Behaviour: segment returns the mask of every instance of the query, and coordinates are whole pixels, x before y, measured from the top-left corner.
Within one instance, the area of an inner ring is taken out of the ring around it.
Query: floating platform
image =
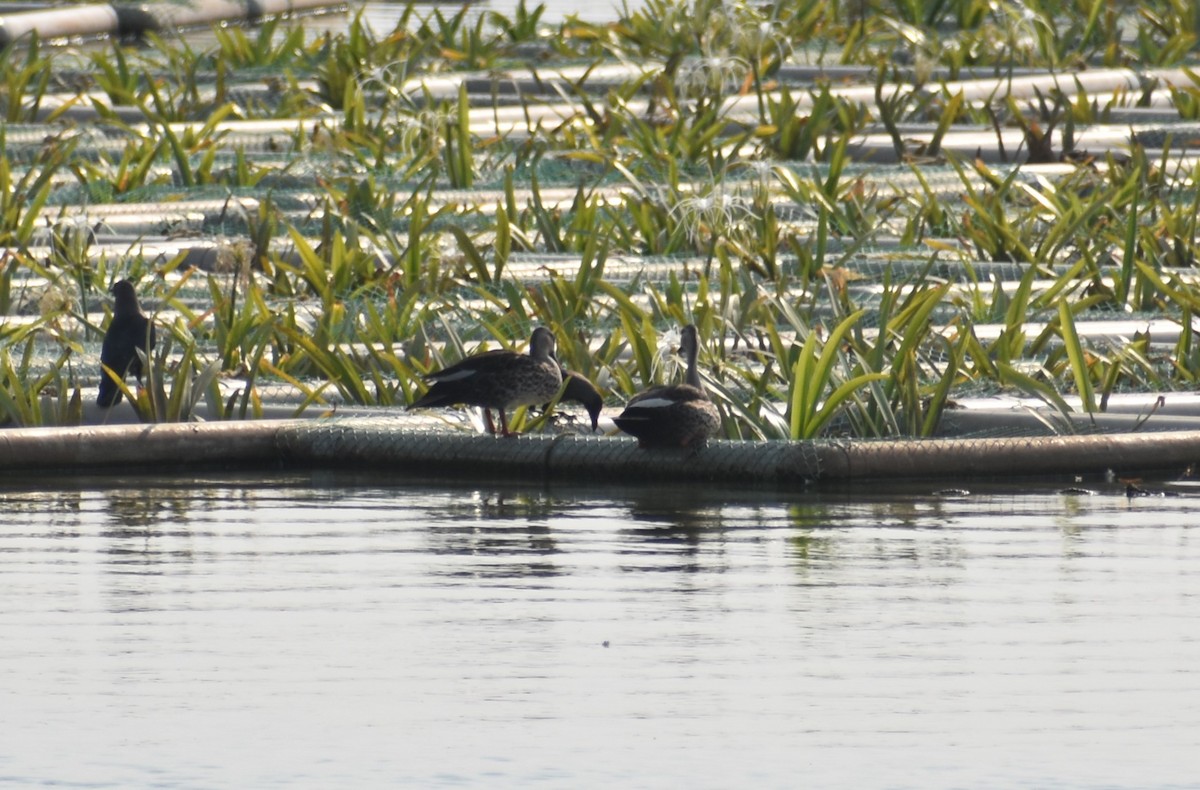
[[[0,470],[9,473],[50,472],[122,475],[240,469],[271,470],[319,469],[393,471],[397,480],[448,477],[471,481],[521,481],[529,483],[641,483],[710,484],[788,488],[816,484],[881,480],[936,479],[947,481],[1008,477],[1185,476],[1200,459],[1200,430],[1037,437],[969,439],[818,441],[713,441],[699,451],[642,450],[631,437],[535,434],[508,438],[444,430],[414,430],[400,417],[338,417],[321,419],[106,426],[67,428],[19,428],[0,431]]]

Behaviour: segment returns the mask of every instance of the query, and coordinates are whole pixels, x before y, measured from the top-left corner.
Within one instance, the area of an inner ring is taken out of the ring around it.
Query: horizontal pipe
[[[937,428],[940,437],[996,435],[1049,436],[1071,432],[1111,434],[1144,430],[1156,432],[1169,431],[1200,431],[1200,417],[1192,415],[1158,414],[1148,407],[1141,413],[1099,413],[1090,415],[1081,411],[1062,416],[1045,408],[1024,410],[1004,409],[948,409],[943,412]]]
[[[1180,473],[1200,460],[1199,431],[1025,438],[817,442],[713,442],[700,451],[643,451],[629,438],[533,435],[506,439],[476,434],[406,430],[393,418],[339,418],[325,419],[59,428],[12,429],[0,431],[0,470],[12,472],[54,469],[122,474],[169,469],[179,471],[225,467],[387,468],[399,479],[445,475],[469,480],[518,479],[531,483],[658,482],[704,484],[715,481],[732,484],[792,487],[813,481],[850,482],[865,480],[1079,475],[1112,472],[1139,475],[1162,471]]]
[[[4,47],[35,33],[41,39],[71,38],[100,35],[113,32],[117,29],[117,13],[112,5],[105,4],[93,4],[50,9],[9,13],[0,16],[0,47]]]
[[[124,425],[60,428],[24,428],[0,430],[0,470],[11,472],[51,469],[106,472],[123,475],[128,470],[144,470],[156,468],[187,469],[217,465],[270,466],[277,464],[280,457],[276,439],[280,422],[183,423],[148,425]]]
[[[1100,473],[1112,470],[1142,474],[1151,470],[1181,471],[1200,460],[1200,432],[1185,432],[1026,438],[819,442],[713,442],[700,452],[640,450],[632,439],[565,435],[555,437],[537,436],[502,439],[486,436],[387,430],[387,423],[368,419],[293,424],[281,431],[280,442],[290,461],[314,465],[352,465],[392,468],[400,475],[438,473],[476,479],[489,476],[514,477],[529,481],[589,482],[593,481],[702,483],[718,481],[743,485],[795,486],[811,481],[852,481],[885,479],[990,477]]]
[[[187,4],[169,3],[149,3],[132,6],[121,5],[116,8],[119,24],[119,32],[123,35],[135,35],[151,32],[209,25],[220,22],[233,21],[256,21],[264,17],[301,11],[340,6],[345,4],[345,0],[196,0]]]
[[[822,453],[822,479],[847,481],[915,478],[1036,477],[1077,476],[1108,473],[1140,476],[1155,472],[1184,474],[1200,460],[1200,431],[992,439],[954,439],[919,441],[852,442]]]
[[[130,36],[179,28],[199,26],[228,21],[255,21],[264,17],[343,6],[346,0],[197,0],[184,4],[168,2],[135,5],[120,5],[98,4],[12,12],[0,15],[0,47],[6,46],[34,33],[42,39],[108,35]]]

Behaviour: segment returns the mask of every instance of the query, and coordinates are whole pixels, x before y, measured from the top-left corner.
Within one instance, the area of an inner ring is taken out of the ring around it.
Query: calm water
[[[1015,787],[1196,787],[1200,773],[1200,545],[1194,498],[1127,499],[1116,490],[1085,496],[1007,489],[942,499],[924,491],[753,496],[721,492],[524,490],[390,486],[368,479],[307,477],[258,480],[84,481],[75,490],[33,491],[9,480],[0,490],[0,784],[100,787]]]

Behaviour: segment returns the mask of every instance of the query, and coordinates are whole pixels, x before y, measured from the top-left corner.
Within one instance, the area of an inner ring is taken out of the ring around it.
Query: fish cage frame
[[[919,479],[962,480],[990,478],[1187,474],[1200,459],[1200,430],[1053,436],[909,440],[713,441],[697,450],[643,450],[629,437],[546,434],[509,437],[411,428],[399,417],[336,417],[317,419],[7,429],[0,432],[0,469],[7,473],[51,472],[123,475],[241,469],[283,471],[307,469],[388,471],[399,481],[436,475],[470,481],[520,481],[530,483],[659,483],[790,488],[816,484]]]

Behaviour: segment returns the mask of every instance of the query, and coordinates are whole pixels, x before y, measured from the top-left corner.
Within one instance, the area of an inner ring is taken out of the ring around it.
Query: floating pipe
[[[35,33],[41,39],[67,38],[99,35],[116,32],[118,28],[118,15],[113,6],[106,4],[96,4],[30,11],[22,11],[0,15],[0,48],[6,47],[19,39]]]
[[[184,469],[232,463],[242,467],[257,466],[269,467],[278,464],[279,454],[276,438],[280,424],[261,421],[101,426],[66,428],[25,428],[0,430],[0,469],[9,472],[40,469],[60,469],[66,471],[94,470],[125,474],[126,470],[165,467]]]
[[[1156,414],[1147,408],[1144,413],[1097,413],[1093,415],[1077,412],[1064,416],[1052,413],[1044,409],[1033,410],[1009,409],[949,409],[943,412],[938,428],[938,435],[943,437],[993,435],[1001,434],[1029,436],[1044,436],[1061,434],[1068,430],[1086,433],[1100,433],[1111,434],[1141,430],[1152,432],[1177,431],[1200,432],[1200,417],[1190,415]]]
[[[254,22],[264,17],[343,6],[346,0],[197,0],[186,5],[167,2],[136,5],[118,5],[100,4],[10,13],[0,16],[0,47],[8,46],[22,37],[35,33],[43,39],[107,35],[133,36],[183,27],[202,26],[218,22],[233,21]]]
[[[990,163],[1024,162],[1029,154],[1024,133],[1021,129],[1003,128],[998,133],[994,130],[950,130],[941,138],[939,150],[953,153],[962,158],[977,158]],[[1148,130],[1130,126],[1118,126],[1107,124],[1076,128],[1072,150],[1098,155],[1107,152],[1122,152],[1128,149],[1131,137]],[[893,139],[888,134],[872,133],[853,138],[847,146],[847,153],[856,160],[883,163],[898,163]],[[921,131],[902,136],[909,149],[930,145],[934,137],[934,132]],[[1064,151],[1066,132],[1055,131],[1052,147],[1057,152]]]
[[[957,439],[917,441],[855,442],[844,445],[841,452],[828,452],[823,455],[822,479],[846,481],[882,479],[924,478],[1017,477],[1083,475],[1109,473],[1143,475],[1153,472],[1183,473],[1200,460],[1200,433],[1189,431],[1157,433],[990,439]]]
[[[187,4],[171,3],[149,3],[133,6],[117,5],[116,10],[119,22],[119,30],[122,35],[134,35],[180,28],[204,26],[219,22],[232,21],[254,22],[266,17],[344,5],[345,0],[196,0]]]
[[[531,74],[524,70],[490,71],[471,71],[445,75],[423,75],[409,79],[399,88],[404,92],[426,93],[438,99],[457,98],[460,87],[466,86],[470,93],[491,96],[495,93],[506,94],[562,96],[556,87],[571,87],[585,92],[602,93],[616,86],[644,78],[648,74],[662,71],[661,64],[650,62],[645,64],[630,63],[556,67]],[[1011,81],[1006,69],[961,69],[958,76],[966,78],[945,83],[973,94],[990,95],[998,84],[1013,84],[1018,95],[1030,94],[1030,87],[1067,81],[1075,88],[1074,74],[1088,75],[1085,80],[1090,88],[1124,86],[1136,83],[1134,73],[1126,70],[1095,72],[1067,72],[1051,74],[1042,69],[1017,68]],[[833,83],[835,93],[841,95],[852,87],[858,91],[868,91],[872,100],[878,70],[871,66],[783,65],[773,76],[793,90]],[[1188,79],[1182,70],[1146,71],[1146,79],[1157,79],[1165,75],[1168,82],[1177,83]],[[931,86],[925,90],[940,93],[940,86],[951,74],[946,70],[935,70],[926,77],[927,83],[940,85],[936,91]],[[700,58],[684,58],[683,68],[698,65]],[[916,80],[911,71],[903,70],[898,75],[909,82]]]
[[[712,442],[700,452],[640,450],[632,439],[570,435],[521,437],[507,440],[488,436],[405,432],[380,420],[331,420],[290,425],[280,433],[280,443],[290,464],[386,467],[402,475],[438,473],[474,479],[513,476],[523,480],[706,483],[717,481],[743,485],[797,486],[812,481],[846,481],[919,478],[949,478],[1103,473],[1110,469],[1143,474],[1152,470],[1181,471],[1200,459],[1200,432],[1183,432],[1026,438],[819,442]]]
[[[966,80],[927,87],[927,91],[952,96],[961,92],[967,101],[987,100],[992,97],[1022,99],[1034,99],[1057,90],[1070,97],[1081,91],[1092,97],[1124,91],[1141,91],[1154,82],[1189,87],[1194,83],[1186,69],[1153,69],[1142,71],[1127,69],[1103,69],[1092,71],[1069,71],[1053,73],[1027,74],[1021,76]]]
[[[218,467],[370,468],[394,470],[397,479],[444,475],[474,480],[519,479],[528,482],[660,482],[794,487],[812,482],[847,482],[890,479],[1056,476],[1114,472],[1141,475],[1161,471],[1179,473],[1200,460],[1200,431],[1003,439],[950,439],[915,441],[774,442],[716,441],[699,451],[643,451],[631,438],[533,435],[507,439],[483,435],[407,430],[394,418],[337,418],[317,420],[260,421],[79,428],[41,428],[0,430],[0,469],[13,473],[52,469],[127,474],[139,471],[188,470]]]

